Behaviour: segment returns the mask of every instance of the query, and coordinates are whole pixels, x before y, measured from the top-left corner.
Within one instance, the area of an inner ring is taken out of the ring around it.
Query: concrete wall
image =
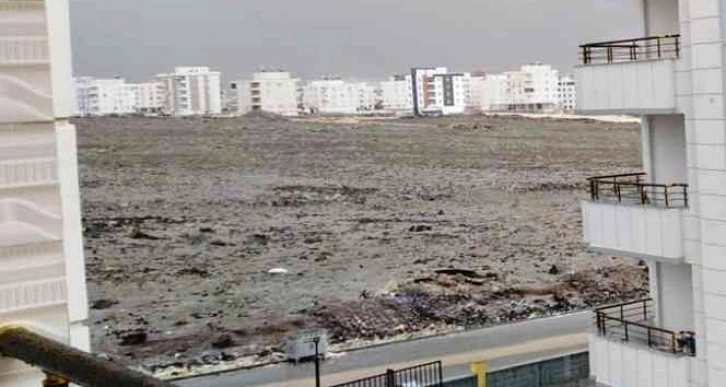
[[[20,324],[43,335],[85,350],[90,350],[88,329],[84,326],[89,313],[86,293],[75,133],[75,128],[67,122],[73,111],[71,84],[71,57],[67,0],[4,2],[0,3],[0,34],[3,44],[15,45],[13,50],[0,50],[1,73],[4,84],[0,92],[0,225],[0,324]],[[37,370],[16,361],[0,358],[0,386],[41,386],[42,377]],[[37,50],[40,41],[46,49]]]
[[[677,331],[694,329],[692,281],[691,266],[687,264],[674,264],[659,262],[656,265],[656,274],[658,290],[657,293],[657,299],[658,325],[666,329]]]
[[[639,346],[634,344],[611,340],[592,334],[589,341],[590,345],[590,366],[591,374],[598,382],[608,386],[619,387],[688,387],[690,378],[692,358],[684,356],[674,355],[660,351],[652,350],[646,346]]]
[[[586,114],[670,114],[676,112],[674,60],[648,60],[644,61],[605,64],[592,64],[575,68],[575,76],[578,87],[577,94],[577,111]]]
[[[583,201],[581,205],[583,210],[583,224],[585,239],[591,248],[606,250],[610,253],[621,253],[622,255],[635,257],[644,256],[668,260],[679,263],[683,260],[684,254],[682,240],[682,224],[683,210],[639,205],[618,204],[599,202]]]
[[[673,34],[677,34],[680,30],[679,19],[679,4],[678,0],[643,0],[644,4],[645,26],[646,36]]]
[[[661,184],[686,183],[688,178],[686,159],[686,146],[684,120],[682,115],[662,115],[660,116],[649,116],[647,125],[649,145],[649,154],[644,153],[644,157],[650,156],[650,160],[643,163],[651,168],[647,171],[651,182]]]

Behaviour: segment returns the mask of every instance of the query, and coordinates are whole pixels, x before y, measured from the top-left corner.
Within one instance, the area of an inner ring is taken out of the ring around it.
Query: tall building
[[[449,73],[447,69],[443,67],[436,68],[412,68],[411,73],[412,91],[413,111],[415,115],[439,115],[464,114],[469,104],[470,94],[470,81],[471,75],[467,73]]]
[[[157,75],[157,79],[164,84],[166,94],[163,109],[166,114],[178,116],[203,115],[213,115],[220,114],[222,110],[221,74],[219,72],[211,71],[209,67],[176,67],[174,73],[162,74]]]
[[[397,115],[409,115],[413,113],[413,99],[411,75],[394,75],[386,81],[380,82],[381,99],[383,110],[394,113]]]
[[[19,324],[37,333],[86,351],[90,350],[89,331],[85,324],[88,318],[75,129],[69,120],[73,113],[69,11],[68,0],[5,1],[0,8],[2,28],[0,43],[0,97],[3,101],[0,107],[0,261],[0,324]],[[4,357],[0,363],[0,387],[33,387],[43,385],[44,375],[40,370]]]
[[[252,79],[240,81],[233,83],[232,87],[237,90],[238,104],[238,114],[243,115],[251,112],[260,111],[286,116],[298,116],[301,102],[299,86],[300,80],[291,76],[290,72],[274,70],[257,72],[252,75]]]
[[[316,114],[360,114],[373,111],[375,107],[376,101],[375,89],[371,86],[362,82],[347,82],[337,78],[330,78],[321,80],[311,81],[303,87],[303,105],[307,113]]]
[[[643,174],[590,178],[591,199],[582,203],[585,236],[590,248],[607,254],[631,257],[647,262],[650,278],[650,300],[597,310],[597,326],[590,338],[591,370],[594,378],[604,386],[723,386],[726,380],[726,223],[726,114],[725,91],[726,59],[723,54],[723,43],[726,39],[726,9],[719,0],[669,0],[642,2],[642,34],[631,39],[587,44],[580,47],[581,65],[574,70],[577,83],[577,111],[584,114],[635,115],[642,117],[641,133]],[[611,160],[615,164],[626,164],[621,160]]]
[[[132,85],[127,84],[124,79],[119,78],[105,79],[100,79],[89,77],[79,77],[74,79],[75,94],[77,110],[74,115],[85,117],[85,116],[123,115],[135,113],[136,111],[138,94],[136,88]]]

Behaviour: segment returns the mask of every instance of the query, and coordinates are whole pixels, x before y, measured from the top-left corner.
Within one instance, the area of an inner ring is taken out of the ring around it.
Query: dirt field
[[[485,117],[356,121],[292,121],[267,117],[232,119],[170,119],[111,118],[78,120],[87,266],[94,350],[116,359],[157,370],[165,366],[191,367],[206,364],[263,362],[281,358],[284,332],[311,326],[325,326],[339,348],[374,341],[451,330],[568,311],[600,303],[641,296],[645,291],[646,269],[623,259],[587,256],[582,241],[578,198],[586,198],[586,177],[639,169],[636,125],[570,120]],[[286,274],[268,274],[274,268],[286,269]]]

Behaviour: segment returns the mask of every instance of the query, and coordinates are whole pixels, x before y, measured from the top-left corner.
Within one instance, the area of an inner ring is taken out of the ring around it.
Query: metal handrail
[[[621,339],[625,342],[639,342],[645,344],[652,348],[667,352],[695,356],[696,350],[695,333],[688,331],[678,332],[661,328],[648,323],[654,319],[653,312],[652,299],[647,299],[599,308],[595,310],[597,334],[604,337],[616,337]]]
[[[32,332],[25,328],[18,326],[1,326],[0,331],[0,356],[14,358],[41,369],[46,373],[47,378],[43,385],[54,386],[67,386],[69,382],[86,387],[104,387],[113,386],[136,387],[173,387],[171,383],[165,382],[125,367],[120,364],[105,360]]]
[[[688,185],[683,183],[666,184],[644,183],[645,173],[631,173],[627,174],[600,176],[588,178],[590,189],[591,199],[594,201],[615,200],[619,203],[628,203],[657,206],[663,206],[669,208],[688,208],[689,204]]]
[[[681,53],[680,34],[675,34],[671,35],[664,35],[591,43],[580,45],[582,63],[586,65],[596,63],[608,63],[634,61],[645,59],[675,59],[680,58]]]

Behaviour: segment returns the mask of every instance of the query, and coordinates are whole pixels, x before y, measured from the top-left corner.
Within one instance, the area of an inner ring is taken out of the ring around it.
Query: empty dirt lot
[[[581,218],[577,199],[587,197],[586,177],[638,170],[638,134],[636,125],[573,120],[478,117],[383,120],[288,120],[271,117],[250,117],[233,119],[105,118],[78,120],[86,251],[94,350],[115,359],[155,370],[172,365],[182,368],[224,362],[243,364],[281,359],[283,334],[303,327],[324,326],[339,349],[375,341],[477,326],[568,311],[645,294],[647,273],[637,262],[587,255],[581,242]],[[268,274],[275,269],[284,269],[287,274]]]

